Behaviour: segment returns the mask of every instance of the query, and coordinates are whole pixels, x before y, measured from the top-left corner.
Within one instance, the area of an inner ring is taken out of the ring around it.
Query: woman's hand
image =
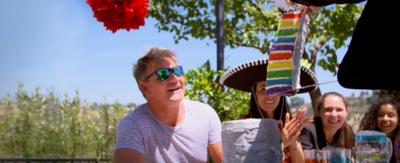
[[[308,118],[307,119],[307,115],[305,115],[305,114],[307,110],[307,106],[301,106],[303,107],[299,108],[295,115],[295,117],[301,121],[302,126],[304,126]]]
[[[281,126],[279,127],[281,131],[282,139],[285,148],[295,143],[299,136],[302,129],[304,125],[303,122],[305,118],[305,113],[306,109],[303,107],[297,111],[294,118],[290,119],[290,117],[289,113],[286,114],[285,121],[285,126],[282,128]]]
[[[306,14],[311,15],[315,14],[323,7],[311,6],[301,6],[300,10]]]

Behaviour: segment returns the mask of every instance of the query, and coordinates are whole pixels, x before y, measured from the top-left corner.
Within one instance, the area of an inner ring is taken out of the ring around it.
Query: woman
[[[351,149],[354,145],[354,133],[350,125],[346,124],[346,119],[349,111],[348,106],[346,102],[344,97],[340,94],[335,92],[328,92],[321,97],[317,106],[316,112],[312,122],[308,123],[302,130],[300,135],[300,139],[303,149],[322,149],[325,147],[339,147]]]
[[[291,162],[304,162],[304,157],[301,145],[297,140],[297,138],[300,133],[302,126],[301,120],[305,110],[301,110],[296,113],[296,118],[290,119],[289,108],[286,98],[283,96],[268,96],[264,94],[265,90],[266,71],[268,62],[267,58],[244,63],[226,72],[220,79],[220,83],[229,87],[239,90],[250,92],[251,96],[250,101],[250,110],[246,118],[264,118],[275,119],[283,123],[283,128],[281,128],[281,132],[285,148],[285,154],[289,157]],[[300,85],[306,87],[299,89],[298,93],[311,91],[315,89],[317,81],[315,75],[311,70],[301,67],[300,81]]]
[[[399,138],[396,138],[398,134],[399,130],[399,125],[400,105],[394,99],[389,97],[381,98],[378,103],[372,105],[369,109],[365,114],[361,122],[360,126],[360,130],[374,130],[382,132],[386,134],[391,140],[393,144],[393,154],[390,161],[391,163],[395,163],[397,158],[400,160],[398,153],[397,146],[394,144],[398,144]]]

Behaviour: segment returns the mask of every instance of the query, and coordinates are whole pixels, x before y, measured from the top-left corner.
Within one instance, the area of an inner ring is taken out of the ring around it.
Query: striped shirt
[[[185,116],[183,122],[177,126],[172,127],[161,122],[155,117],[149,109],[147,104],[143,104],[120,120],[117,130],[115,149],[126,148],[132,149],[144,155],[145,162],[189,162],[193,163],[200,162],[208,162],[208,145],[222,142],[221,141],[221,123],[215,111],[209,105],[189,100],[184,100]]]

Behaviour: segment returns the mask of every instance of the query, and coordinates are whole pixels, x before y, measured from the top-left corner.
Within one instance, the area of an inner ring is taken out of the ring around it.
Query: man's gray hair
[[[150,64],[161,60],[165,58],[169,58],[177,62],[176,56],[175,53],[168,49],[164,48],[155,47],[151,47],[144,56],[139,59],[136,64],[133,65],[133,74],[136,80],[138,85],[139,85],[139,82],[145,79],[147,74],[145,74]]]

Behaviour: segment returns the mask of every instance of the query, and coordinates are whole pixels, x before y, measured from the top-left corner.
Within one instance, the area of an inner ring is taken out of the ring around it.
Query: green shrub
[[[44,95],[40,93],[39,87],[29,96],[21,83],[14,101],[9,96],[1,99],[0,106],[0,146],[0,157],[72,157],[76,158],[85,157],[111,157],[115,136],[115,128],[119,119],[130,111],[130,108],[118,103],[110,104],[89,104],[81,101],[79,97],[79,92],[76,92],[75,96],[71,98],[66,95],[62,101],[55,97],[53,91],[49,91]]]
[[[237,119],[247,113],[249,109],[249,93],[235,90],[230,88],[224,87],[218,83],[218,78],[223,72],[218,72],[210,68],[210,64],[208,61],[200,67],[196,69],[189,71],[185,73],[186,87],[186,96],[193,100],[200,101],[208,104],[214,108],[220,117],[221,121],[225,121]]]

